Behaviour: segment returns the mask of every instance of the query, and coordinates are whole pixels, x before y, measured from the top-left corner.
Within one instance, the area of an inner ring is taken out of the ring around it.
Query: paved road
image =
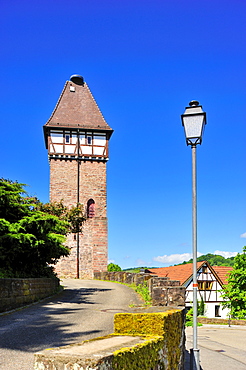
[[[119,284],[101,281],[71,280],[62,281],[66,289],[56,297],[44,301],[40,303],[10,314],[0,316],[0,370],[33,370],[33,353],[46,348],[60,346],[103,335],[113,332],[113,317],[116,312],[126,312],[130,303],[139,303],[137,296],[131,289]],[[198,328],[198,342],[200,350],[201,370],[246,370],[246,327],[204,326]],[[186,328],[187,340],[186,349],[192,348],[192,328]],[[187,357],[185,370],[189,370],[189,362]]]
[[[198,328],[198,347],[200,350],[200,354],[201,370],[246,370],[246,326],[231,326],[233,327],[214,325],[205,325]],[[192,327],[188,327],[186,330],[186,349],[188,350],[193,347],[192,340]],[[189,360],[187,356],[185,370],[189,370]]]
[[[105,335],[113,332],[113,317],[116,312],[126,312],[130,303],[139,303],[138,297],[134,291],[124,285],[108,282],[88,280],[79,280],[67,279],[62,282],[66,289],[57,296],[26,308],[9,314],[0,316],[0,370],[32,370],[33,366],[34,352],[47,348],[65,345],[96,337]]]

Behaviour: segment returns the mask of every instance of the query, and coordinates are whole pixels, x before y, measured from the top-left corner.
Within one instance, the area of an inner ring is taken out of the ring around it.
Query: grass
[[[141,284],[132,288],[141,296],[145,303],[145,305],[150,306],[152,303],[152,301],[148,287],[146,282],[143,283],[145,284]]]

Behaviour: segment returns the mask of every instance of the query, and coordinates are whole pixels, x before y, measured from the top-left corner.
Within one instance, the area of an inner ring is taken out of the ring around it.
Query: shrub
[[[108,264],[107,269],[109,272],[122,271],[121,267],[118,265],[113,263],[109,263],[111,264]]]

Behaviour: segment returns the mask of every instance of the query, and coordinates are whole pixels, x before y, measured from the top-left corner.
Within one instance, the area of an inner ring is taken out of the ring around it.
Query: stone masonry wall
[[[128,284],[133,284],[137,285],[142,284],[145,282],[147,283],[152,300],[152,304],[155,306],[180,306],[185,307],[185,287],[181,286],[179,281],[171,280],[166,277],[159,277],[146,273],[133,273],[122,271],[118,272],[94,272],[94,278],[99,280],[114,281],[120,282]]]
[[[185,319],[184,310],[175,309],[164,312],[144,313],[120,313],[115,315],[114,320],[114,334],[62,347],[48,349],[35,354],[35,359],[34,370],[73,370],[137,370],[141,369],[148,370],[184,370],[185,334]]]
[[[199,323],[203,324],[224,325],[235,325],[246,326],[246,320],[234,319],[230,319],[214,318],[198,317],[197,319]]]
[[[77,161],[68,159],[52,159],[50,161],[50,201],[55,202],[62,200],[65,205],[69,207],[77,204],[78,171],[79,173],[79,202],[83,204],[86,212],[86,208],[88,200],[93,199],[95,203],[95,217],[87,219],[83,226],[83,230],[79,237],[79,270],[81,278],[93,278],[94,271],[106,271],[108,259],[107,235],[108,233],[106,212],[107,208],[106,189],[106,162],[98,161],[80,161],[79,170]],[[61,258],[55,267],[58,276],[76,277],[77,271],[77,235],[68,235],[67,240],[67,244],[71,249],[70,257]]]
[[[4,278],[0,280],[0,312],[3,312],[29,304],[49,296],[55,293],[59,287],[59,279],[55,278],[42,278],[14,279],[10,279]]]

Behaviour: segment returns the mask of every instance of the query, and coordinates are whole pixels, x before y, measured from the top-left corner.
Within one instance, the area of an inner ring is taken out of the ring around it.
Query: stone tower
[[[69,207],[78,203],[83,203],[87,219],[83,226],[82,233],[68,235],[67,244],[71,249],[70,256],[61,259],[56,266],[58,276],[89,278],[93,277],[93,271],[106,271],[108,258],[107,243],[107,219],[106,208],[107,204],[106,181],[106,165],[108,158],[108,142],[113,131],[106,122],[84,79],[78,75],[73,75],[66,83],[50,118],[44,126],[44,136],[50,164],[50,202],[57,202],[62,200],[65,205]]]

